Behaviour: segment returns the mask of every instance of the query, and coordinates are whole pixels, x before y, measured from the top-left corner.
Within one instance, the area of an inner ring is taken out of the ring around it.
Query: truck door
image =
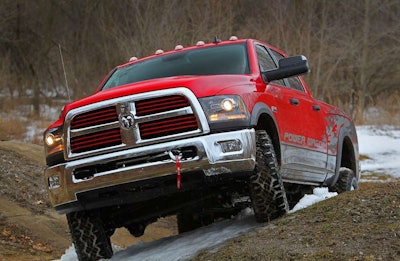
[[[292,180],[296,180],[304,182],[323,182],[326,177],[327,151],[327,145],[325,131],[326,125],[322,109],[309,94],[298,89],[293,89],[294,83],[298,87],[303,87],[298,77],[287,80],[289,87],[282,87],[281,91],[281,95],[277,100],[278,111],[275,115],[279,123],[280,137],[282,145],[282,155],[283,175]]]
[[[327,153],[327,145],[325,131],[325,121],[322,109],[309,93],[299,77],[294,77],[287,79],[273,82],[268,84],[267,92],[274,96],[275,104],[274,115],[278,125],[280,136],[282,157],[281,172],[284,179],[301,182],[324,182],[326,175]],[[257,44],[256,49],[261,71],[272,68],[263,68],[271,65],[265,62],[273,57],[276,61],[284,56],[263,46]]]

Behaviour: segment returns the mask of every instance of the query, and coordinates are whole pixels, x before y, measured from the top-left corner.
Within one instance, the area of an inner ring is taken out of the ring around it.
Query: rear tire
[[[113,254],[111,245],[110,236],[106,229],[105,230],[104,225],[100,217],[94,213],[84,211],[80,211],[67,214],[67,219],[70,230],[72,240],[74,244],[77,255],[79,260],[83,261],[93,261],[98,260],[102,258],[111,258]]]
[[[344,167],[341,167],[339,171],[339,177],[336,183],[331,189],[333,191],[339,193],[339,194],[344,192],[353,190],[358,189],[358,182],[354,173],[352,170]]]
[[[287,198],[289,205],[289,209],[291,209],[307,194],[313,194],[313,187],[310,185],[306,185],[291,183],[284,183]]]
[[[278,163],[272,142],[266,131],[260,130],[256,132],[256,146],[257,150],[256,155],[256,166],[253,174],[250,178],[250,194],[251,196],[253,209],[255,213],[256,222],[265,222],[281,216],[287,213],[289,209],[288,203],[283,183],[280,175]]]

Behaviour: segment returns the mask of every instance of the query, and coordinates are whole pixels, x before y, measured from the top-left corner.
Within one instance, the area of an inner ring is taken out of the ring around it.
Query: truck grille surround
[[[185,88],[175,88],[123,97],[92,104],[72,110],[66,116],[65,128],[66,148],[65,155],[67,159],[79,158],[122,149],[136,147],[182,138],[198,135],[209,132],[207,121],[198,101],[192,92]]]

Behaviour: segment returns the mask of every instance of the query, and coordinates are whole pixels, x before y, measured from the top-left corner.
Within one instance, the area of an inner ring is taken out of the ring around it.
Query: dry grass
[[[390,95],[383,95],[379,96],[374,99],[375,101],[373,105],[369,108],[365,110],[364,120],[364,124],[373,125],[400,125],[400,92],[395,91]]]
[[[360,161],[372,159],[370,157],[366,155],[361,154],[360,153],[359,158]]]
[[[43,144],[42,139],[42,133],[54,119],[48,119],[45,117],[38,116],[34,114],[28,98],[18,98],[8,99],[2,98],[0,101],[0,141],[19,141],[36,144]]]
[[[345,193],[297,212],[281,218],[254,230],[250,233],[234,239],[214,250],[200,254],[195,260],[200,261],[207,260],[400,260],[400,181],[391,183],[362,183],[359,190]]]
[[[25,134],[27,129],[26,128],[26,122],[20,119],[8,117],[9,116],[2,116],[0,119],[0,141],[9,140],[23,140]]]

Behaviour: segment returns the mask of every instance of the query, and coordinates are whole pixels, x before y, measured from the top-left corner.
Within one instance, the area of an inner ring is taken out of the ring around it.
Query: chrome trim
[[[66,116],[64,126],[64,139],[65,143],[64,156],[67,161],[97,155],[108,152],[119,151],[119,150],[154,144],[160,142],[186,138],[206,134],[210,132],[210,130],[207,119],[197,98],[190,90],[184,87],[176,87],[178,88],[167,89],[121,97],[103,101],[80,107],[69,111]],[[197,130],[146,140],[140,138],[139,123],[147,122],[165,118],[190,114],[194,114],[197,120],[198,129]],[[100,131],[112,129],[118,127],[120,128],[122,143],[123,144],[85,152],[75,153],[71,152],[71,138],[93,133]],[[166,96],[179,95],[185,96],[191,105],[180,109],[143,116],[136,116],[135,102],[142,100]],[[74,117],[80,114],[104,108],[110,106],[116,106],[118,117],[118,121],[74,130],[71,130],[71,123]],[[134,114],[134,126],[126,130],[120,126],[119,115],[129,113]]]
[[[190,106],[179,109],[174,110],[170,110],[172,111],[158,113],[147,116],[135,116],[135,123],[142,123],[159,120],[170,118],[178,116],[193,114],[193,111]]]
[[[116,121],[114,122],[108,123],[94,126],[83,128],[72,130],[70,130],[71,135],[70,136],[71,138],[84,135],[95,133],[99,131],[100,130],[108,130],[120,127],[120,125],[118,121]]]
[[[140,147],[123,150],[76,160],[50,167],[45,170],[45,178],[58,175],[60,178],[60,187],[49,190],[49,194],[51,201],[54,206],[61,205],[70,202],[76,201],[76,194],[94,189],[143,180],[154,177],[158,177],[172,175],[176,175],[176,165],[173,159],[168,154],[173,150],[185,147],[196,147],[197,155],[185,159],[181,157],[181,171],[183,174],[192,171],[203,171],[205,176],[228,175],[231,173],[250,172],[254,169],[255,165],[256,146],[254,129],[246,129],[244,130],[200,136],[186,139],[150,145],[145,147]],[[162,160],[146,163],[140,163],[136,165],[125,166],[124,164],[114,164],[115,168],[102,171],[104,172],[95,173],[93,177],[89,179],[76,179],[73,175],[75,170],[98,165],[103,165],[108,163],[123,162],[128,162],[132,159],[139,157],[158,153],[168,156]],[[239,139],[243,146],[242,150],[228,153],[223,152],[219,143],[228,140]]]
[[[79,180],[75,179],[73,173],[76,168],[80,169],[100,164],[104,165],[108,163],[120,160],[128,160],[132,158],[144,156],[156,153],[164,153],[169,154],[170,151],[184,147],[194,146],[197,150],[197,155],[191,158],[181,160],[181,171],[203,170],[209,177],[211,172],[215,175],[222,174],[218,171],[223,169],[223,173],[232,172],[249,171],[255,168],[255,134],[254,130],[243,130],[226,133],[214,134],[158,144],[151,145],[144,147],[135,148],[92,157],[65,163],[65,173],[66,177],[71,178],[74,183],[86,182],[90,180]],[[131,181],[156,176],[162,176],[176,172],[175,162],[171,159],[155,162],[143,163],[132,166],[124,166],[103,172],[95,173],[92,180],[100,177],[120,173],[130,173],[130,177]],[[238,151],[224,153],[221,149],[219,143],[233,139],[240,140],[243,145],[242,150]],[[250,160],[251,165],[243,163]]]

